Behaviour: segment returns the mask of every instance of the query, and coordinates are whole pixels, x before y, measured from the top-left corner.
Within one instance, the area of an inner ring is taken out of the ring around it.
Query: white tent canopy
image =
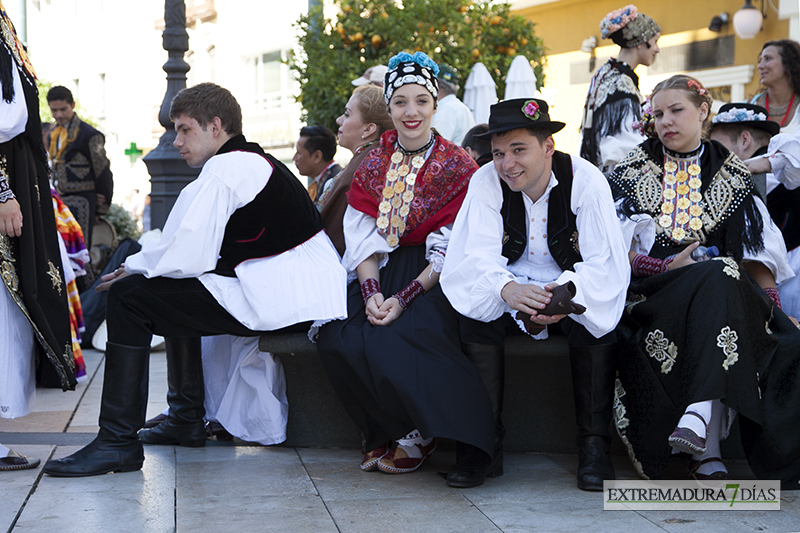
[[[465,104],[469,107],[473,114],[476,124],[488,123],[491,105],[497,102],[496,85],[488,70],[480,61],[473,66],[465,84],[465,88],[463,100]]]

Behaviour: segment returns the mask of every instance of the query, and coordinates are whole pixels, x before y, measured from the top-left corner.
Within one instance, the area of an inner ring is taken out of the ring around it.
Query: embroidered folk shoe
[[[673,449],[693,455],[698,454],[702,454],[706,452],[706,437],[700,437],[693,429],[678,426],[673,432],[668,439],[669,444]],[[684,415],[693,415],[701,420],[708,435],[708,425],[703,417],[697,413],[692,411],[686,411]]]
[[[402,442],[412,439],[401,439],[397,447],[380,459],[377,466],[382,472],[396,474],[413,472],[419,468],[425,460],[429,458],[431,454],[435,449],[436,445],[435,439],[430,439],[429,443],[416,442],[410,445]]]
[[[21,455],[9,449],[7,457],[0,458],[0,471],[4,471],[19,470],[35,468],[40,464],[40,459],[31,458]]]
[[[698,472],[701,466],[708,463],[717,462],[724,465],[720,457],[709,457],[700,461],[692,460],[690,463],[689,473],[691,477],[698,481],[710,480],[713,481],[729,479],[727,470],[724,469],[715,471],[709,474],[703,474]]]
[[[390,443],[386,443],[381,446],[369,452],[365,453],[362,461],[360,467],[363,471],[367,472],[377,470],[379,461],[389,452],[389,447]]]

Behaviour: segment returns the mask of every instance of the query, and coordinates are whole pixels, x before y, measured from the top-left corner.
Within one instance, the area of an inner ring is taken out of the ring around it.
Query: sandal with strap
[[[727,470],[721,470],[713,472],[710,474],[702,474],[697,471],[702,465],[713,462],[718,462],[724,464],[720,457],[710,457],[699,461],[693,460],[690,462],[689,475],[697,481],[708,480],[725,480],[729,479]]]
[[[378,468],[378,464],[381,459],[389,453],[389,449],[390,443],[386,443],[375,449],[364,454],[360,467],[363,471],[367,472],[376,470]]]
[[[434,437],[429,444],[423,445],[418,443],[412,444],[421,452],[421,457],[410,457],[406,450],[406,446],[399,445],[378,461],[377,468],[385,473],[397,474],[413,472],[419,468],[426,459],[428,459],[436,447],[436,440]]]
[[[698,436],[693,430],[678,426],[668,438],[669,445],[674,449],[680,452],[684,452],[691,455],[702,454],[706,452],[706,438]],[[686,411],[684,415],[692,415],[698,418],[702,421],[706,431],[706,436],[708,433],[708,424],[702,416],[693,411]]]
[[[7,456],[3,458],[0,458],[0,471],[7,471],[29,469],[38,467],[40,463],[40,459],[28,457],[17,453],[10,449]]]

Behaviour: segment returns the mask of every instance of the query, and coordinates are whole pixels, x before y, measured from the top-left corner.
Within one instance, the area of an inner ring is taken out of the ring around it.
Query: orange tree
[[[360,76],[367,67],[378,64],[387,64],[390,57],[402,51],[423,51],[439,63],[446,63],[456,68],[461,76],[461,93],[472,66],[477,62],[483,62],[498,85],[498,94],[502,97],[505,87],[505,76],[514,57],[524,55],[531,63],[541,87],[544,51],[541,39],[534,35],[534,23],[512,12],[509,4],[478,0],[337,0],[337,15],[331,20],[324,18],[321,7],[313,8],[296,22],[300,47],[299,54],[292,66],[298,75],[301,91],[298,100],[303,106],[303,118],[306,123],[324,125],[336,131],[335,119],[341,114],[353,88],[350,81]]]

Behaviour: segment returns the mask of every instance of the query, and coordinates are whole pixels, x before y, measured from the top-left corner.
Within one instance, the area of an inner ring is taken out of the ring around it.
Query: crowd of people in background
[[[635,470],[644,478],[660,479],[676,453],[688,457],[687,478],[723,481],[729,475],[719,447],[737,418],[744,451],[754,475],[794,490],[800,482],[800,434],[791,430],[800,415],[800,323],[798,186],[800,178],[800,44],[787,39],[765,42],[757,62],[764,90],[749,101],[726,103],[714,114],[712,96],[699,80],[681,73],[664,80],[645,98],[634,69],[654,63],[662,27],[630,4],[609,14],[600,22],[601,34],[621,48],[592,77],[583,113],[580,154],[557,151],[553,135],[566,125],[551,117],[548,102],[531,96],[493,104],[487,124],[475,124],[471,111],[458,98],[460,73],[423,53],[398,53],[385,65],[372,65],[357,79],[334,132],[319,124],[301,128],[292,160],[306,188],[288,168],[242,135],[241,108],[229,91],[209,82],[180,91],[170,106],[182,158],[202,173],[181,192],[161,234],[121,260],[96,286],[108,293],[106,363],[97,439],[83,449],[43,466],[49,475],[75,477],[141,469],[146,445],[204,446],[209,419],[222,429],[214,433],[273,445],[283,441],[287,422],[285,382],[279,360],[258,350],[257,337],[266,332],[304,331],[315,342],[333,389],[362,436],[361,470],[403,475],[420,469],[443,438],[456,441],[456,462],[445,476],[448,487],[470,488],[503,474],[505,338],[525,334],[538,341],[561,334],[569,345],[578,447],[577,488],[599,492],[615,475],[610,453],[613,430],[620,436]],[[46,96],[56,123],[44,134],[38,118],[35,73],[14,32],[5,33],[0,65],[0,266],[3,270],[0,370],[0,417],[15,418],[31,411],[36,383],[70,389],[86,374],[80,351],[83,321],[76,279],[85,274],[94,219],[111,205],[113,185],[102,134],[78,118],[71,92],[56,86]],[[167,338],[168,410],[146,422],[148,356],[154,334]],[[33,468],[40,463],[0,445],[0,471]],[[344,169],[335,161],[338,144],[352,154]],[[262,408],[253,424],[252,405]]]

